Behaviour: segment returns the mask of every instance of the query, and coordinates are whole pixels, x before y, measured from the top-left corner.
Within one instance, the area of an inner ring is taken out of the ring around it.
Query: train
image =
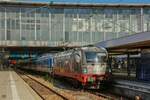
[[[94,88],[99,88],[100,84],[105,81],[108,80],[109,76],[109,68],[107,64],[107,60],[108,56],[107,50],[103,48],[93,47],[80,47],[82,48],[78,48],[70,50],[63,52],[58,53],[54,55],[54,61],[53,74],[56,75],[69,78],[75,81],[73,82],[77,84],[75,85],[80,85],[80,86]]]
[[[107,63],[108,55],[107,50],[102,47],[88,46],[84,47],[80,47],[68,50],[51,55],[52,54],[42,56],[33,61],[30,61],[33,63],[29,66],[24,68],[35,70],[37,71],[48,72],[54,76],[57,76],[65,78],[70,80],[77,86],[81,86],[85,88],[91,88],[98,89],[102,86],[100,85],[103,84],[109,80],[110,78],[111,72]]]
[[[41,72],[52,73],[53,61],[53,55],[51,54],[44,54],[39,56],[38,56],[34,58],[28,59],[23,60],[20,64],[19,62],[20,68],[31,70],[33,70],[39,72]]]

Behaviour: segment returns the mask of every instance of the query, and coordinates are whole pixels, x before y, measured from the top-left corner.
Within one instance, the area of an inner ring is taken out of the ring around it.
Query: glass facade
[[[45,42],[45,45],[50,46],[56,46],[60,45],[64,43],[75,43],[78,45],[94,43],[122,37],[134,34],[145,31],[150,31],[150,8],[130,7],[108,7],[110,6],[102,7],[100,4],[99,7],[73,7],[65,6],[60,8],[59,6],[45,8],[47,7],[41,7],[41,8],[33,6],[29,4],[28,6],[24,5],[25,6],[9,5],[5,6],[0,5],[0,41],[14,41],[18,42],[18,43],[23,41],[26,42]]]

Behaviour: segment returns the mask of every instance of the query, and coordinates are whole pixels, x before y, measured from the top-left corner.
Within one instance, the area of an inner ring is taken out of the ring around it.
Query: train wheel
[[[79,88],[79,82],[77,81],[73,81],[73,87],[75,88]]]
[[[81,82],[80,82],[76,80],[77,81],[72,81],[72,83],[73,87],[77,89],[81,89],[82,87],[82,86]]]
[[[83,86],[81,83],[80,87],[81,91],[83,91],[84,92],[86,88],[84,84]]]

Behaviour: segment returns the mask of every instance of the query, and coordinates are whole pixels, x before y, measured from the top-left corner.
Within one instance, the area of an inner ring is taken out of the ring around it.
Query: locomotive
[[[101,48],[96,47],[92,46],[94,47],[89,46],[91,47],[82,47],[66,51],[55,54],[54,57],[53,74],[58,76],[65,77],[69,79],[73,80],[73,83],[78,86],[82,86],[86,88],[93,88],[95,89],[100,88],[100,84],[103,83],[104,83],[109,80],[110,72],[109,68],[107,64],[107,60],[108,56],[107,50],[101,47]]]
[[[106,49],[102,48],[102,47],[100,48],[92,46],[89,46],[85,47],[80,47],[62,52],[57,53],[52,55],[50,54],[43,55],[34,59],[30,60],[30,63],[26,64],[26,66],[24,66],[25,69],[29,69],[37,71],[46,72],[50,73],[52,75],[62,77],[69,80],[73,81],[72,84],[73,82],[75,86],[81,86],[85,88],[92,88],[96,89],[100,88],[100,85],[106,82],[110,79],[110,71],[108,66],[107,63],[108,54]],[[23,66],[21,67],[23,68]]]

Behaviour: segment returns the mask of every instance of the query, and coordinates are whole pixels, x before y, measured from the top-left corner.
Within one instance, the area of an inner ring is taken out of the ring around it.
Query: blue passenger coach
[[[51,73],[52,69],[51,71],[53,64],[53,56],[50,54],[45,54],[31,59],[28,59],[25,61],[24,62],[22,65],[22,68],[26,69],[31,70],[42,72],[46,72]]]
[[[50,54],[45,54],[47,55],[43,55],[37,58],[36,63],[36,70],[38,71],[47,72],[51,72],[51,71],[53,64],[53,56]]]

